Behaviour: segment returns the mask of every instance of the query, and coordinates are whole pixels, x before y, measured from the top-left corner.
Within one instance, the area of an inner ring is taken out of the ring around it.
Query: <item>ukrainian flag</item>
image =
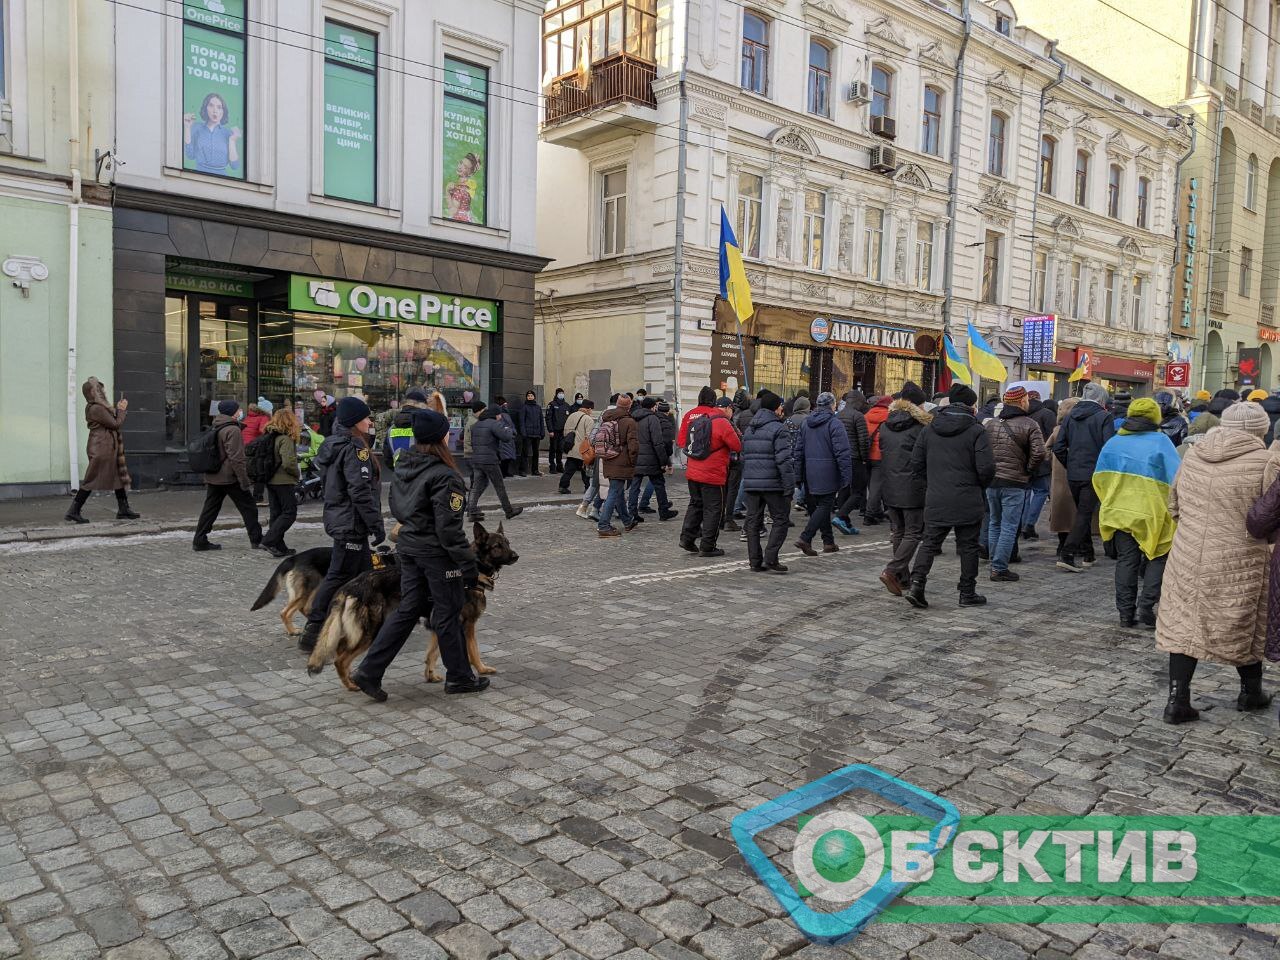
[[[961,359],[949,335],[945,335],[944,340],[944,354],[946,365],[953,375],[955,379],[967,385],[973,386],[972,375]]]
[[[733,309],[740,324],[746,322],[754,311],[749,285],[745,272],[740,249],[726,213],[722,205],[721,230],[719,257],[719,273],[720,295]]]
[[[1111,540],[1116,531],[1123,531],[1135,538],[1147,559],[1154,559],[1168,553],[1172,545],[1176,524],[1168,509],[1169,490],[1181,462],[1172,443],[1158,428],[1148,432],[1121,432],[1107,441],[1100,454],[1092,482],[1100,501],[1099,528],[1104,541]]]
[[[1008,380],[1008,371],[995,352],[969,320],[967,329],[968,339],[968,352],[969,366],[975,373],[984,378],[1001,382]]]

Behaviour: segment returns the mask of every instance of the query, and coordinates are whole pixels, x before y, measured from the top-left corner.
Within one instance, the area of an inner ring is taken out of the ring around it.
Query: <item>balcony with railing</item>
[[[656,109],[656,101],[651,85],[656,76],[656,65],[621,53],[591,65],[590,71],[584,75],[573,74],[552,81],[546,91],[544,101],[544,128],[612,104],[629,103]]]
[[[1223,289],[1211,289],[1208,294],[1208,305],[1210,313],[1225,314],[1225,297]]]

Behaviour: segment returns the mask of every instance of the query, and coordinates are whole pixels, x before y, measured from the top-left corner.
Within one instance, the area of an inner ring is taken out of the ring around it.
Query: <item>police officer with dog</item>
[[[368,405],[360,397],[349,396],[337,401],[334,431],[323,443],[313,462],[324,477],[324,529],[334,542],[328,571],[313,597],[305,629],[298,642],[299,649],[308,652],[314,649],[334,595],[343,584],[372,567],[370,536],[374,547],[385,540],[380,501],[380,470],[371,448],[372,419]]]
[[[414,444],[398,457],[391,493],[391,512],[401,524],[397,538],[397,555],[401,578],[401,600],[395,611],[385,620],[363,661],[350,675],[353,682],[370,697],[380,703],[388,698],[380,683],[385,672],[421,618],[430,616],[446,671],[445,692],[449,694],[480,692],[489,686],[488,677],[476,677],[466,656],[461,617],[467,590],[478,586],[476,559],[463,527],[467,490],[445,441],[449,433],[449,419],[433,410],[415,412],[412,423]]]

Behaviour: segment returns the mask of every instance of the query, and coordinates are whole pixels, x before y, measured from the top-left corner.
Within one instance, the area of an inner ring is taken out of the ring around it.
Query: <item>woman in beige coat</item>
[[[1068,485],[1066,467],[1051,453],[1052,466],[1050,496],[1049,525],[1051,532],[1058,534],[1057,556],[1061,555],[1062,548],[1074,523],[1075,517],[1075,505]],[[1059,402],[1057,417],[1058,424],[1046,442],[1046,449],[1051,450],[1061,428],[1061,423],[1079,401],[1077,397],[1069,397]]]
[[[1190,683],[1198,661],[1202,659],[1237,667],[1241,683],[1237,706],[1240,711],[1265,709],[1272,697],[1262,692],[1262,659],[1266,638],[1269,568],[1269,545],[1248,535],[1245,519],[1251,506],[1265,491],[1273,469],[1268,471],[1270,456],[1262,441],[1271,424],[1265,410],[1255,402],[1234,403],[1223,412],[1220,426],[1209,431],[1187,454],[1169,492],[1169,509],[1178,524],[1166,567],[1165,582],[1176,586],[1161,597],[1156,632],[1157,648],[1169,654],[1169,696],[1163,719],[1172,725],[1197,720],[1200,714],[1190,704]]]
[[[81,512],[93,490],[114,491],[117,501],[117,519],[138,519],[139,515],[130,508],[127,493],[132,481],[126,465],[123,439],[121,433],[129,402],[122,397],[115,405],[109,401],[104,385],[95,377],[90,377],[81,387],[86,401],[85,418],[89,433],[87,448],[88,466],[72,505],[63,518],[70,522],[87,523]]]

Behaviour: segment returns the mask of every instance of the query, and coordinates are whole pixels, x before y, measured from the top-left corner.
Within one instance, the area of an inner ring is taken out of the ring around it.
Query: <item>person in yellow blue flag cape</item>
[[[1176,523],[1168,507],[1169,491],[1181,462],[1174,445],[1160,429],[1161,407],[1151,398],[1134,399],[1118,433],[1103,444],[1091,482],[1099,501],[1099,528],[1102,539],[1114,552],[1118,562],[1115,571],[1115,597],[1122,627],[1154,628],[1156,624],[1155,604],[1159,602],[1166,560],[1173,541]]]

